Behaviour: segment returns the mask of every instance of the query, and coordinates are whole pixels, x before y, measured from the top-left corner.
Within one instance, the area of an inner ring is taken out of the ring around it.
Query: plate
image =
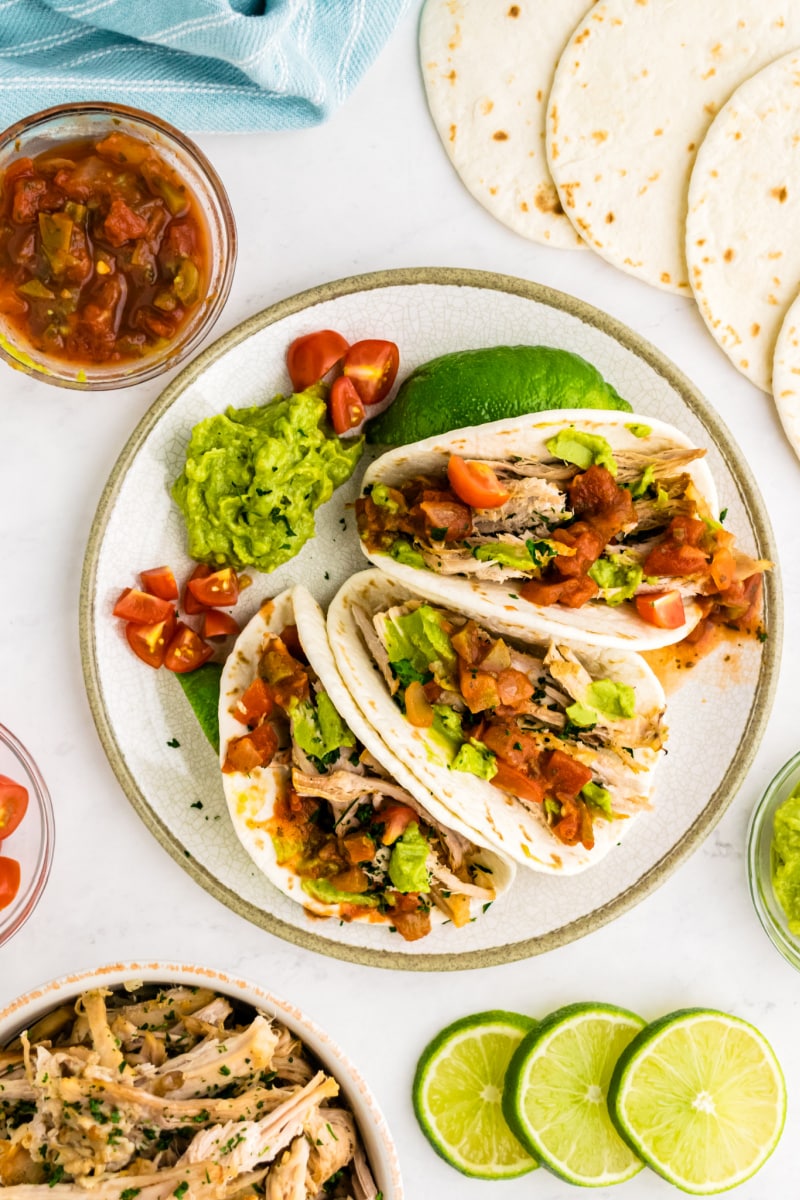
[[[664,356],[620,323],[570,296],[515,278],[464,270],[418,269],[384,272],[332,282],[286,300],[254,316],[214,344],[179,375],[140,422],[124,449],[104,490],[90,536],[82,579],[80,630],[84,671],[89,700],[103,746],[127,798],[159,841],[194,879],[234,911],[278,936],[310,949],[365,964],[406,969],[452,970],[506,962],[540,953],[590,932],[644,898],[703,840],[737,792],[758,745],[771,707],[781,643],[781,604],[776,573],[766,576],[767,641],[718,651],[696,667],[669,702],[670,750],[659,770],[653,810],[608,857],[582,875],[561,880],[520,870],[511,892],[466,929],[441,928],[411,945],[382,927],[311,918],[258,873],[230,827],[216,761],[173,675],[146,669],[131,653],[111,610],[119,593],[140,569],[168,562],[182,578],[189,572],[181,518],[168,493],[181,468],[191,428],[199,420],[227,407],[262,403],[289,387],[283,356],[293,338],[320,328],[336,328],[349,340],[384,335],[399,343],[402,375],[427,359],[451,350],[505,343],[544,343],[579,353],[593,363],[637,411],[672,422],[706,449],[728,523],[747,553],[776,560],[769,520],[743,454],[695,388]],[[317,535],[296,558],[269,576],[256,574],[236,613],[244,619],[267,597],[300,580],[325,605],[348,574],[365,567],[351,508],[368,455],[353,478],[317,514]]]

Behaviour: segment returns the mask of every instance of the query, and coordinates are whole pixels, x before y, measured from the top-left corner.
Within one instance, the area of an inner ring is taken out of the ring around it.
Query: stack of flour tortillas
[[[800,286],[800,0],[603,0],[593,5],[576,0],[426,0],[420,27],[420,55],[430,109],[449,158],[473,195],[498,219],[532,240],[559,247],[587,244],[612,264],[654,286],[696,298],[709,329],[736,367],[761,388],[770,391],[775,353],[774,394],[789,437],[800,454],[800,303],[780,340],[777,335]]]

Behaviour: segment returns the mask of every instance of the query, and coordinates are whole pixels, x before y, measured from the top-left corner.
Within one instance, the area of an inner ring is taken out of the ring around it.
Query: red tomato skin
[[[188,591],[203,609],[218,607],[231,607],[237,603],[239,596],[239,582],[236,572],[230,567],[224,567],[201,578],[191,578],[187,585]]]
[[[286,359],[293,390],[299,392],[304,390],[324,377],[346,355],[350,344],[334,330],[322,330],[296,338],[288,348]]]
[[[190,590],[189,585],[193,581],[206,578],[212,573],[212,569],[209,565],[201,563],[197,565],[190,576],[183,593],[183,608],[186,614],[191,615],[199,615],[206,611],[205,606],[198,601]]]
[[[0,910],[9,906],[13,901],[19,890],[21,875],[20,864],[14,859],[6,857],[0,857]]]
[[[213,609],[204,613],[201,629],[203,638],[221,638],[236,635],[240,632],[240,626],[233,617],[225,613]]]
[[[204,642],[195,631],[181,622],[178,622],[175,633],[166,650],[164,658],[164,666],[175,673],[188,673],[199,667],[213,655],[213,647]]]
[[[678,590],[659,593],[646,593],[635,597],[635,605],[637,612],[641,619],[658,628],[669,629],[681,628],[687,622],[682,598]]]
[[[332,385],[328,401],[331,422],[336,433],[341,436],[360,425],[365,417],[365,408],[351,379],[343,375],[336,379]]]
[[[345,356],[343,366],[344,375],[351,379],[363,404],[368,407],[380,403],[389,393],[396,377],[399,366],[399,350],[396,344],[390,341],[375,339],[365,339],[352,345]]]
[[[124,591],[119,598],[113,610],[113,615],[125,620],[136,624],[149,625],[165,621],[175,612],[174,607],[167,601],[140,590],[128,588]]]
[[[168,566],[160,567],[141,572],[140,577],[143,591],[167,601],[177,601],[179,597],[179,589],[174,574]]]
[[[159,670],[163,664],[166,650],[175,632],[176,616],[174,612],[165,621],[148,625],[140,625],[130,622],[126,624],[125,635],[129,645],[134,654],[147,665]]]
[[[10,836],[19,826],[27,810],[29,797],[28,790],[22,785],[4,775],[0,775],[0,841]]]

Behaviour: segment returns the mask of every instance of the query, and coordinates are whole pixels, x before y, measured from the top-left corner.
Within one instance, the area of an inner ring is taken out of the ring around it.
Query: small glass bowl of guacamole
[[[748,833],[748,872],[751,896],[760,921],[773,943],[787,961],[800,971],[800,751],[776,773],[753,812]]]

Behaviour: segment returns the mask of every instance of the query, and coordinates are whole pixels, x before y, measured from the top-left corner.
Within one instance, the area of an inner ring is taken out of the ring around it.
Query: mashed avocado
[[[796,935],[800,933],[800,784],[793,792],[777,809],[774,816],[772,851],[772,881],[775,894],[786,916],[790,932]]]
[[[300,885],[304,891],[318,901],[327,904],[337,904],[344,903],[366,907],[377,907],[381,901],[378,896],[366,893],[355,893],[339,890],[328,880],[323,878],[317,879],[303,878]]]
[[[545,442],[548,451],[556,458],[576,465],[584,471],[593,465],[605,467],[615,477],[617,473],[617,466],[610,443],[601,436],[578,430],[572,425],[562,430]]]
[[[329,758],[337,758],[342,748],[351,748],[355,746],[355,737],[346,725],[326,693],[320,691],[315,698],[315,703],[308,701],[295,701],[290,708],[293,736],[303,751],[320,765],[324,765]]]
[[[326,424],[326,388],[319,383],[300,393],[254,408],[233,409],[199,422],[192,430],[184,469],[171,492],[186,521],[189,555],[197,561],[237,567],[252,566],[268,573],[295,556],[315,532],[314,513],[352,473],[363,451],[363,438],[344,442],[330,432]]]
[[[430,891],[430,882],[426,864],[429,851],[428,841],[420,831],[417,822],[410,822],[401,838],[393,845],[388,871],[390,880],[396,889],[402,893],[426,893]]]

